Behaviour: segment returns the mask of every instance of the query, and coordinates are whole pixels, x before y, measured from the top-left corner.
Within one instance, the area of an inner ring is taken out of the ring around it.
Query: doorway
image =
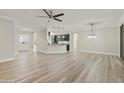
[[[23,51],[28,50],[28,35],[26,34],[20,34],[19,37],[19,51]]]

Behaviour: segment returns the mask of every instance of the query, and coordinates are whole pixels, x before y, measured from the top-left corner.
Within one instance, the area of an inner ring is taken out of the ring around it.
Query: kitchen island
[[[47,48],[47,53],[66,53],[67,52],[67,48],[66,50],[67,45],[59,44],[55,44],[51,45],[48,45]]]

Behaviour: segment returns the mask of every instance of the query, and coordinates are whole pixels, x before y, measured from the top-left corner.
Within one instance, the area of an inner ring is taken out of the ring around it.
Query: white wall
[[[111,28],[99,30],[95,30],[96,36],[97,36],[96,39],[88,39],[88,33],[91,31],[83,31],[79,33],[78,48],[80,51],[95,52],[106,54],[120,55],[120,31],[119,27],[113,27],[115,28]]]
[[[37,51],[46,52],[47,50],[47,31],[45,29],[41,29],[43,30],[36,32],[36,45]]]
[[[0,18],[0,61],[4,61],[7,60],[15,58],[14,57],[14,34],[15,28],[14,21],[13,20],[3,19],[5,18]]]

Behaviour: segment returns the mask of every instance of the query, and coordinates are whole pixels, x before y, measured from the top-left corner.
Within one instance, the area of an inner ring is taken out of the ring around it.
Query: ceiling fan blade
[[[49,18],[46,16],[38,16],[36,17],[45,18]]]
[[[44,8],[43,11],[47,14],[50,19],[51,17],[51,16]]]
[[[55,18],[53,19],[60,22],[62,22],[62,20]]]
[[[50,16],[52,16],[52,11],[50,11]]]
[[[62,16],[65,14],[63,13],[55,15],[52,17],[57,17]]]

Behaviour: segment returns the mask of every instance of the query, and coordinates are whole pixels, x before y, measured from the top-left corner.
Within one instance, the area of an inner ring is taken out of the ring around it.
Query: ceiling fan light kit
[[[88,38],[92,39],[96,38],[96,34],[88,34]]]

